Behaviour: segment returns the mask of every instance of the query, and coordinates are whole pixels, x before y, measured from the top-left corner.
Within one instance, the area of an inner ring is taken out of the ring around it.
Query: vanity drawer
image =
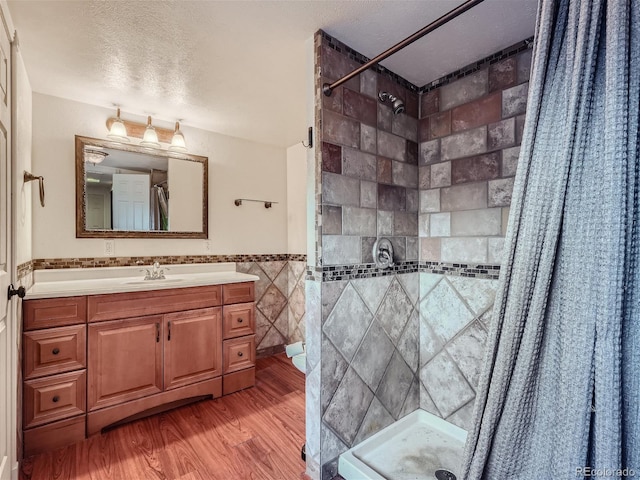
[[[28,379],[85,368],[86,364],[86,325],[78,325],[27,332],[23,334],[24,356],[24,378]]]
[[[238,371],[255,365],[255,335],[254,335],[223,341],[223,352],[224,364],[223,373],[227,374],[228,373]]]
[[[71,297],[46,299],[28,300],[24,301],[23,305],[24,321],[24,330],[26,331],[44,328],[72,325],[86,322],[87,316],[87,301],[85,296]]]
[[[254,281],[246,282],[223,285],[223,301],[225,305],[239,303],[252,302],[254,299]]]
[[[223,306],[223,338],[226,339],[253,334],[255,330],[255,304],[253,302],[241,304]]]
[[[75,416],[86,412],[86,370],[80,371],[56,375],[24,382],[24,427],[27,428]]]

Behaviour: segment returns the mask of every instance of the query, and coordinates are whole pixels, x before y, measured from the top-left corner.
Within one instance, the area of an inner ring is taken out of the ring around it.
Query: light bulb
[[[127,135],[126,127],[123,122],[120,118],[120,108],[117,108],[117,115],[115,119],[113,119],[107,138],[115,141],[124,142],[128,142],[130,141]]]
[[[187,152],[186,144],[183,133],[181,132],[179,122],[176,121],[174,134],[172,138],[171,144],[169,148],[170,151]]]
[[[154,127],[151,124],[151,116],[148,116],[147,125],[144,134],[143,139],[139,145],[152,148],[160,148],[160,145],[158,141],[158,137]]]

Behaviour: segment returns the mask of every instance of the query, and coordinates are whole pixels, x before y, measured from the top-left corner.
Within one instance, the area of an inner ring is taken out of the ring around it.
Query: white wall
[[[209,237],[212,242],[212,254],[252,254],[287,253],[287,165],[285,149],[183,126],[189,152],[209,157]],[[104,139],[107,132],[105,122],[107,118],[114,115],[114,110],[94,106],[51,96],[33,93],[33,174],[45,176],[47,205],[44,209],[33,199],[33,258],[104,257],[104,239],[75,239],[75,153],[74,134]],[[115,256],[189,255],[206,254],[204,241],[187,239],[115,239]],[[252,198],[280,202],[267,210],[262,204],[246,202],[237,208],[232,201],[236,198]],[[145,118],[129,115],[123,107],[123,118],[144,123]],[[153,121],[156,126],[171,128],[172,124]]]
[[[306,200],[307,150],[301,143],[288,148],[286,152],[287,156],[287,201],[288,233],[288,253],[295,254],[305,254],[307,246],[306,243]]]

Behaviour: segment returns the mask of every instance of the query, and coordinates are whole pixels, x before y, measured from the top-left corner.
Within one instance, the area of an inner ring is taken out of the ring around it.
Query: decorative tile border
[[[143,264],[151,264],[157,261],[163,265],[176,264],[187,264],[191,263],[198,264],[204,263],[243,262],[299,261],[306,261],[306,255],[300,254],[239,254],[235,255],[189,255],[167,256],[149,256],[86,258],[64,258],[34,259],[18,266],[18,277],[23,276],[34,270],[53,269],[84,268],[132,266]]]
[[[423,94],[447,84],[471,74],[484,68],[492,64],[496,63],[533,47],[533,41],[534,37],[530,37],[478,61],[461,68],[429,83],[419,88],[418,93]]]
[[[34,269],[33,261],[32,260],[21,264],[17,266],[17,277],[19,281],[21,279],[32,273]]]
[[[437,262],[420,262],[419,269],[420,273],[430,273],[484,279],[499,279],[500,265],[492,264],[483,264],[473,265],[453,263]]]

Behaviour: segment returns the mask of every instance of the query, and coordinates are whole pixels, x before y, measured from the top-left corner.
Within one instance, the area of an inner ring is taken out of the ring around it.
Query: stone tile
[[[411,212],[416,213],[419,211],[419,189],[406,188],[406,208],[407,212]]]
[[[377,124],[377,102],[372,98],[353,91],[345,87],[343,94],[343,111],[344,115],[354,118],[362,122],[362,123],[374,126]]]
[[[272,326],[265,335],[260,343],[256,346],[257,351],[277,346],[285,345],[287,342],[285,338],[282,335],[276,328]]]
[[[320,434],[321,416],[319,396],[320,394],[320,368],[319,367],[308,371],[305,380],[306,405],[305,412],[306,442],[307,455],[316,458],[319,463],[320,456]]]
[[[321,473],[320,480],[332,480],[338,476],[338,464],[339,458],[334,458],[334,459],[327,461],[323,463],[321,469],[322,469]]]
[[[394,344],[396,345],[410,315],[413,307],[411,301],[398,281],[394,278],[377,313],[377,318],[380,324],[388,334]]]
[[[500,162],[499,151],[487,154],[455,160],[451,160],[451,183],[456,184],[472,182],[498,178],[500,175]]]
[[[418,217],[417,213],[407,212],[396,212],[394,215],[394,236],[411,236],[418,235]]]
[[[462,406],[474,398],[474,393],[472,389],[449,357],[447,353],[443,351],[431,360],[426,366],[421,369],[421,379],[434,403],[445,418],[457,410]]]
[[[430,214],[420,214],[418,217],[418,233],[419,237],[430,237]]]
[[[425,213],[440,212],[440,189],[432,189],[428,190],[420,190],[420,212]]]
[[[504,238],[506,235],[506,233],[508,225],[510,212],[510,208],[508,207],[503,207],[502,210],[502,232],[501,234]]]
[[[488,69],[484,69],[455,81],[440,88],[440,110],[443,111],[471,101],[487,94],[488,90]]]
[[[419,298],[419,275],[416,271],[415,273],[406,273],[397,275],[396,277],[399,282],[404,289],[412,303],[412,304],[417,305]]]
[[[384,375],[376,392],[376,396],[381,402],[394,419],[398,419],[407,394],[414,378],[412,371],[407,365],[400,354],[396,351],[391,359]]]
[[[260,344],[272,325],[260,311],[256,309],[255,314],[255,325],[256,323],[255,334],[256,334],[255,341],[256,345],[260,345]]]
[[[384,330],[380,326],[378,321],[374,319],[354,357],[351,366],[368,386],[372,391],[376,391],[394,351],[394,347]]]
[[[488,125],[488,135],[487,139],[488,149],[491,150],[506,148],[515,144],[515,118],[512,117],[507,119]]]
[[[504,246],[505,242],[503,236],[498,238],[488,238],[488,262],[492,264],[502,264],[503,260],[503,256]]]
[[[452,111],[448,110],[443,112],[432,115],[429,119],[429,138],[432,139],[442,137],[451,134],[451,112]]]
[[[396,263],[405,261],[407,260],[406,251],[406,242],[408,237],[400,236],[402,237],[388,237],[391,243],[393,248],[393,259]]]
[[[419,112],[419,95],[415,92],[410,91],[405,89],[405,105],[406,109],[405,114],[413,118],[418,118]]]
[[[505,177],[515,176],[520,152],[520,146],[504,149],[502,152],[502,176]]]
[[[392,160],[382,157],[377,157],[377,179],[378,183],[392,184]]]
[[[285,297],[288,297],[288,269],[286,263],[283,268],[282,268],[273,282],[273,283],[280,291]]]
[[[388,133],[384,131],[380,130],[377,135],[377,150],[379,155],[401,161],[405,161],[406,151],[406,143],[405,139],[399,136]]]
[[[439,417],[442,417],[442,414],[438,410],[430,396],[424,386],[421,383],[420,388],[420,408]]]
[[[345,444],[351,446],[359,427],[368,409],[374,394],[359,377],[351,367],[345,375],[332,400],[323,417],[324,422],[334,430]]]
[[[445,277],[440,274],[424,273],[420,273],[420,293],[419,297],[421,301],[441,280]]]
[[[473,420],[474,422],[473,412],[475,401],[475,396],[474,398],[447,418],[446,420],[451,423],[469,432],[473,427]]]
[[[377,152],[377,130],[374,126],[370,126],[365,124],[361,124],[360,128],[361,132],[360,148],[362,151],[374,154]]]
[[[344,235],[376,236],[376,210],[371,208],[359,208],[347,206],[343,208],[343,226],[342,230]]]
[[[265,273],[270,280],[274,281],[286,265],[287,261],[270,261],[268,262],[258,262],[257,264]]]
[[[474,317],[473,313],[469,310],[458,296],[450,285],[445,279],[438,284],[420,304],[420,312],[437,337],[440,344],[446,343],[467,325]]]
[[[376,237],[361,237],[362,245],[362,254],[361,263],[365,264],[370,263],[374,263],[373,250],[373,246],[376,240]]]
[[[359,205],[359,180],[341,175],[324,172],[322,175],[322,197],[323,203],[339,205],[351,205],[355,206]]]
[[[322,314],[321,298],[322,282],[313,280],[307,280],[304,282],[305,294],[305,327],[306,331],[305,335],[307,356],[307,372],[311,371],[319,364],[321,356],[321,327],[323,319]]]
[[[483,326],[489,331],[493,319],[494,307],[495,306],[492,306],[479,317],[479,319]]]
[[[441,139],[441,156],[442,160],[447,160],[480,154],[487,151],[487,137],[486,126],[484,126],[447,136]]]
[[[304,287],[302,284],[298,284],[293,290],[289,298],[288,303],[289,308],[291,313],[297,322],[301,320],[304,315],[305,311],[305,300]]]
[[[419,366],[419,316],[418,311],[414,310],[411,315],[410,319],[406,326],[397,346],[398,351],[413,373],[416,373]]]
[[[413,165],[418,165],[418,143],[411,140],[406,140],[406,163]]]
[[[342,356],[324,334],[322,337],[322,360],[320,366],[321,376],[320,374],[321,382],[318,386],[320,390],[320,399],[321,411],[324,412],[329,405],[331,400],[341,381],[349,365]]]
[[[371,403],[368,411],[365,416],[359,431],[354,440],[353,444],[356,445],[393,423],[394,419],[378,399],[374,397]]]
[[[517,83],[517,65],[516,58],[511,57],[489,66],[489,91],[491,92],[504,89],[512,86]]]
[[[443,238],[441,246],[441,257],[443,262],[462,263],[487,263],[487,238],[465,237],[460,238]]]
[[[427,117],[422,119],[418,121],[418,142],[424,142],[432,139],[430,133],[430,119],[431,118]]]
[[[322,142],[322,170],[325,171],[340,174],[342,167],[342,148],[339,146],[331,144],[326,142]]]
[[[529,81],[532,59],[532,55],[533,49],[528,49],[517,56],[517,82],[520,83],[527,82]]]
[[[440,261],[441,257],[441,243],[440,238],[420,238],[420,261],[429,261],[436,262]]]
[[[333,234],[340,235],[342,232],[342,207],[337,207],[333,206],[323,205],[322,208],[322,234],[328,235],[329,234]]]
[[[453,132],[459,132],[498,121],[501,119],[501,91],[457,107],[451,111],[451,126]]]
[[[480,182],[469,184],[452,186],[441,189],[440,196],[441,210],[447,211],[468,210],[474,209],[487,208],[487,182]]]
[[[420,317],[419,346],[419,360],[420,366],[424,365],[443,349],[444,345],[443,341],[434,333],[425,317],[425,315],[421,312]]]
[[[430,177],[431,173],[430,170],[430,166],[419,166],[419,172],[418,177],[419,175],[418,185],[420,189],[430,189]]]
[[[280,292],[276,286],[272,284],[270,287],[268,287],[260,301],[255,306],[262,312],[269,322],[274,322],[278,317],[287,302],[286,297]]]
[[[399,418],[402,418],[407,415],[420,408],[420,386],[418,378],[414,376],[414,379],[408,393],[400,413]]]
[[[430,237],[447,237],[451,235],[451,212],[445,212],[443,213],[435,213],[430,215]]]
[[[341,145],[359,148],[360,144],[360,123],[356,120],[340,115],[330,111],[323,111],[322,131],[323,139],[331,143]]]
[[[404,187],[378,184],[378,209],[394,211],[406,211],[406,190]]]
[[[351,283],[361,296],[371,313],[375,314],[385,294],[391,283],[393,276],[386,276],[358,279],[351,280]]]
[[[355,177],[363,180],[376,181],[377,177],[376,172],[376,158],[374,155],[348,148],[343,148],[343,157],[342,174],[345,175]]]
[[[440,161],[440,140],[438,139],[420,143],[419,159],[420,165],[424,165],[434,163]]]
[[[323,45],[321,51],[322,73],[325,78],[322,82],[327,81],[331,83],[346,75],[357,68],[358,68],[359,64],[342,53],[337,51],[326,45]],[[357,90],[359,89],[359,80],[356,78],[347,83],[352,89]]]
[[[418,178],[418,166],[409,164],[403,162],[393,161],[392,164],[392,182],[394,185],[398,185],[410,188],[417,188]]]
[[[321,454],[324,464],[327,460],[332,461],[350,448],[324,424],[321,425]],[[327,473],[328,480],[332,480],[337,472],[322,472]]]
[[[528,82],[517,86],[504,90],[502,94],[502,116],[505,118],[521,114],[525,112],[528,92]]]
[[[365,70],[359,75],[360,83],[360,92],[363,94],[375,99],[377,102],[377,73],[372,70]]]
[[[487,339],[487,333],[478,320],[476,320],[469,325],[464,331],[450,342],[445,348],[464,376],[474,390],[477,388],[479,378],[481,372]]]
[[[448,186],[451,185],[451,162],[444,162],[431,165],[431,175],[430,184],[432,188]]]
[[[262,297],[264,293],[271,284],[271,280],[265,272],[259,267],[257,263],[252,262],[248,262],[242,265],[237,264],[237,271],[254,275],[258,276],[260,279],[254,282],[254,295],[255,301],[259,301]]]
[[[516,144],[519,144],[518,145],[522,143],[524,127],[525,127],[525,120],[526,116],[527,115],[523,114],[522,115],[518,115],[516,118],[516,122],[515,126],[516,134],[515,133],[516,139]]]
[[[285,340],[285,345],[289,336],[289,329],[288,308],[285,306],[282,310],[275,322],[274,320],[273,326],[281,335]]]
[[[377,124],[378,130],[383,130],[391,133],[392,127],[392,120],[393,114],[390,108],[384,106],[380,103],[378,103],[377,110],[377,114],[378,122]]]
[[[420,96],[420,119],[439,111],[440,95],[439,89],[435,89],[425,93]]]
[[[356,291],[350,284],[344,290],[343,294],[341,295],[323,327],[324,332],[347,361],[351,361],[357,349],[371,322],[373,317]]]
[[[355,236],[333,235],[322,235],[322,261],[324,265],[335,265],[359,263],[361,258],[360,243],[360,238]]]
[[[460,211],[451,212],[451,236],[488,236],[501,234],[501,221],[502,213],[500,208],[487,209]]]
[[[378,235],[393,235],[393,222],[394,212],[388,211],[378,210],[377,213],[378,216],[377,221],[377,231]]]
[[[361,181],[360,184],[360,206],[364,208],[377,208],[377,185],[375,182]]]
[[[321,316],[323,323],[327,320],[337,301],[340,297],[347,286],[349,282],[345,281],[334,281],[332,282],[322,282],[321,287]],[[306,293],[308,299],[310,294]]]
[[[392,119],[392,133],[399,136],[414,142],[418,142],[417,133],[418,122],[417,119],[407,114],[400,114],[398,115],[394,115]]]
[[[488,206],[492,207],[505,206],[509,206],[511,202],[511,198],[514,182],[514,178],[509,178],[505,179],[491,180],[488,185]]]
[[[406,237],[406,252],[405,261],[418,261],[419,257],[418,238],[414,236],[412,237]]]

